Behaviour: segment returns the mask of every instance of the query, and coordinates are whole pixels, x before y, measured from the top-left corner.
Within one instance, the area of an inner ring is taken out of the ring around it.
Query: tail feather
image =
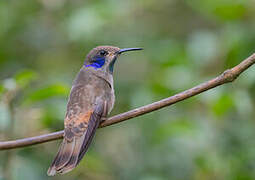
[[[59,168],[59,173],[62,174],[66,173],[70,171],[75,168],[78,164],[78,157],[82,147],[81,146],[84,141],[84,139],[85,133],[82,137],[78,137],[80,138],[75,137],[75,147],[71,156],[71,157],[65,166],[60,169]]]
[[[79,137],[75,137],[72,142],[68,142],[65,138],[63,141],[55,158],[47,173],[49,176],[53,176],[57,173],[63,174],[68,172],[70,171],[77,166],[78,156],[81,150],[81,146],[83,142],[86,132],[83,136]]]
[[[72,141],[73,142],[68,142],[64,137],[64,139],[54,160],[47,173],[49,176],[53,176],[57,174],[57,173],[62,174],[64,174],[70,171],[76,167],[79,163],[87,151],[90,144],[92,140],[99,125],[99,121],[95,119],[95,121],[92,117],[91,120],[87,129],[85,133],[80,137],[75,136]]]
[[[71,157],[74,147],[75,144],[71,142],[66,142],[68,141],[64,140],[60,148],[60,150],[58,154],[58,158],[57,156],[56,159],[55,166],[58,168],[64,167]]]

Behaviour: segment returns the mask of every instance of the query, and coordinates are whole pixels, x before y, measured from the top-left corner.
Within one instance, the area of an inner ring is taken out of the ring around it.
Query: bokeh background
[[[144,51],[127,53],[120,58],[115,66],[114,76],[115,81],[116,101],[115,107],[111,115],[117,114],[156,101],[187,89],[218,75],[226,69],[239,63],[255,51],[255,2],[251,0],[134,0],[127,1],[109,0],[77,0],[73,1],[63,0],[1,0],[0,8],[0,140],[22,138],[62,130],[67,99],[72,81],[82,65],[86,54],[94,47],[100,45],[112,45],[120,47],[144,47]],[[118,124],[98,130],[95,138],[89,151],[79,166],[72,172],[63,176],[47,177],[46,171],[57,151],[60,141],[56,141],[14,150],[0,151],[0,180],[53,179],[122,180],[180,180],[193,179],[202,180],[207,179],[216,180],[255,180],[255,67],[251,67],[233,83],[225,85],[161,110]]]

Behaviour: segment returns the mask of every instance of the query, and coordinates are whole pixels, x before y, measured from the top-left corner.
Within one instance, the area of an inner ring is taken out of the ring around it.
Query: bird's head
[[[117,47],[109,46],[98,46],[90,51],[86,58],[85,62],[84,63],[85,68],[90,68],[99,69],[108,72],[112,74],[113,72],[114,65],[116,61],[120,54],[124,53],[123,52],[139,50],[142,50],[142,48],[127,48],[121,49]]]

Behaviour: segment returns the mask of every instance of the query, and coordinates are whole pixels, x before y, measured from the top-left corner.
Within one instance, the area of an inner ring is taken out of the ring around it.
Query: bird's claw
[[[105,117],[101,117],[101,122],[103,122],[108,118]]]

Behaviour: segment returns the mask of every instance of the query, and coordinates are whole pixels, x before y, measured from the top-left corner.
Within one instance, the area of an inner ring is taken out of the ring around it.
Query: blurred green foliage
[[[63,0],[41,0],[37,1],[27,0],[2,0],[0,4],[0,99],[0,140],[4,140],[38,135],[63,129],[63,122],[68,94],[74,77],[82,65],[86,55],[96,45],[112,45],[122,47],[143,47],[145,51],[123,55],[116,64],[114,73],[116,97],[116,104],[112,114],[116,114],[170,96],[211,78],[240,62],[254,52],[255,42],[255,11],[254,0],[165,0],[161,1],[151,0],[128,1],[106,0],[71,1]],[[47,169],[56,153],[60,142],[56,141],[15,150],[0,152],[0,179],[94,179],[116,179],[163,180],[198,179],[251,180],[255,178],[255,68],[251,67],[234,82],[214,89],[169,107],[120,124],[98,130],[96,137],[89,151],[79,166],[69,174],[50,178],[46,176]]]

